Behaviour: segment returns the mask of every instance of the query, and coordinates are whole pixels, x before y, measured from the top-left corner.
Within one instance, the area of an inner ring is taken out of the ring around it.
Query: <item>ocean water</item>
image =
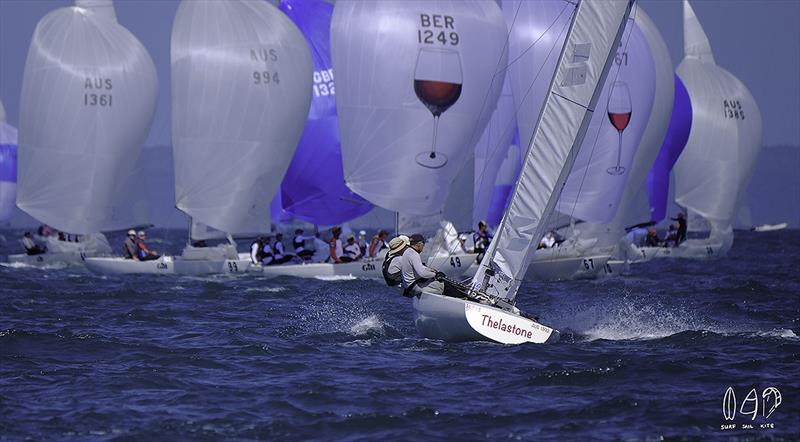
[[[523,284],[518,304],[563,333],[559,344],[507,346],[489,343],[449,343],[419,338],[413,326],[409,300],[376,281],[272,279],[255,276],[96,276],[80,268],[43,270],[0,266],[0,439],[5,440],[396,440],[799,440],[800,431],[800,230],[764,233],[738,232],[729,257],[714,261],[659,260],[633,267],[631,276],[610,280]],[[178,251],[184,234],[158,230],[150,235],[156,248]],[[0,254],[13,252],[19,232],[0,230]]]

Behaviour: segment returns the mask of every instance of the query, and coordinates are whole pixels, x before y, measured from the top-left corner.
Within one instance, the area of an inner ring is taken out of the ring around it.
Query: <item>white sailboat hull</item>
[[[688,240],[682,243],[677,247],[637,247],[638,251],[642,259],[633,262],[643,262],[658,258],[708,259],[714,259],[722,257],[726,255],[732,246],[732,235],[729,240],[727,238],[721,241],[707,240]]]
[[[352,277],[362,279],[382,279],[382,269],[383,257],[367,258],[363,260],[354,262],[337,264],[325,263],[291,264],[285,265],[263,266],[263,274],[269,277],[288,276],[303,278],[316,278],[320,279],[340,277]],[[475,261],[477,254],[461,254],[445,257],[432,257],[427,260],[428,267],[443,272],[448,276],[452,278],[462,277]]]
[[[788,223],[784,223],[774,224],[767,224],[756,226],[751,230],[758,232],[765,232],[781,230],[788,228]]]
[[[543,254],[539,250],[536,254],[525,275],[525,279],[550,281],[582,279],[593,279],[603,275],[605,266],[610,259],[609,255],[563,256]]]
[[[522,325],[526,331],[532,330],[531,337],[520,342],[548,343],[557,341],[559,336],[557,331],[541,325],[531,320],[497,308],[462,299],[426,293],[422,293],[419,297],[413,297],[413,311],[415,326],[422,337],[452,342],[460,342],[481,340],[495,342],[500,342],[491,338],[492,334],[487,332],[480,333],[470,323],[467,312],[478,310],[479,315],[489,317],[511,319],[514,323]]]
[[[94,273],[103,274],[167,274],[190,275],[221,274],[233,274],[247,272],[250,268],[251,264],[249,260],[241,259],[234,260],[230,259],[220,260],[186,260],[179,257],[164,256],[156,260],[148,261],[136,261],[119,257],[104,257],[86,258],[85,263],[87,268]]]
[[[9,255],[7,259],[11,266],[29,267],[44,268],[56,268],[74,266],[80,266],[84,264],[83,257],[81,252],[54,252],[35,255],[19,254]]]

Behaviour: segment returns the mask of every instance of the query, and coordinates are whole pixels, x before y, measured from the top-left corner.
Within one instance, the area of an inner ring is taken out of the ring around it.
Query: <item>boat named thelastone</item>
[[[267,196],[275,194],[288,167],[303,129],[311,98],[312,80],[312,65],[308,47],[302,34],[292,22],[274,6],[265,1],[232,0],[223,2],[184,0],[179,6],[173,27],[171,46],[172,88],[172,130],[175,171],[176,207],[191,217],[190,239],[181,256],[160,258],[153,261],[137,261],[120,258],[87,258],[87,267],[99,273],[176,273],[181,274],[236,273],[250,268],[250,259],[238,254],[232,236],[258,234],[270,230],[270,202]],[[228,243],[213,247],[196,247],[192,241],[214,237],[228,238]]]
[[[112,0],[75,0],[75,6],[60,8],[47,14],[37,25],[28,51],[20,104],[17,200],[18,207],[39,221],[71,235],[64,236],[78,241],[61,241],[58,235],[45,237],[47,253],[36,255],[11,255],[8,261],[39,265],[81,264],[84,256],[110,254],[112,250],[101,231],[121,230],[141,223],[140,214],[135,212],[135,175],[131,166],[137,163],[154,114],[158,85],[154,64],[146,50],[133,34],[118,23]]]
[[[412,300],[416,327],[422,336],[450,341],[487,340],[510,344],[529,342],[540,343],[556,340],[560,334],[555,330],[539,323],[537,319],[523,313],[514,305],[517,292],[538,243],[543,236],[547,221],[553,212],[561,190],[578,153],[624,30],[633,0],[583,0],[577,6],[541,113],[516,186],[495,237],[485,255],[476,274],[468,286],[456,286],[460,296],[446,296],[425,290]]]
[[[709,41],[691,5],[685,0],[683,4],[684,36],[684,58],[677,69],[677,74],[685,85],[691,101],[692,115],[691,127],[688,140],[673,169],[676,183],[675,202],[686,208],[689,230],[710,231],[707,238],[686,240],[678,247],[643,247],[638,251],[645,257],[672,257],[698,259],[716,258],[726,255],[733,243],[732,219],[741,194],[745,191],[762,146],[762,120],[759,108],[752,95],[744,84],[729,72],[716,64]]]

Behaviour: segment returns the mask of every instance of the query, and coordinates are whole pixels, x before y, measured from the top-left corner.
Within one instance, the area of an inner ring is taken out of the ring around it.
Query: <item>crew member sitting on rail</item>
[[[386,243],[386,239],[388,236],[388,231],[381,229],[372,239],[369,246],[369,256],[374,257],[380,252],[378,251],[391,247]]]
[[[340,262],[351,262],[360,259],[361,255],[361,249],[359,245],[355,240],[354,236],[351,233],[347,238],[347,244],[343,248],[343,256],[340,256]]]
[[[335,226],[331,228],[332,237],[329,243],[329,254],[328,261],[335,263],[339,263],[346,262],[341,259],[344,254],[342,242],[340,238],[341,232],[341,227]]]
[[[161,256],[157,252],[148,248],[145,242],[146,236],[144,231],[138,231],[137,251],[139,260],[141,261],[156,260]]]
[[[473,234],[474,248],[474,253],[478,254],[476,260],[480,262],[492,239],[492,236],[488,229],[487,223],[484,221],[479,221],[478,226],[478,231]]]
[[[285,252],[284,246],[282,242],[283,235],[280,233],[276,233],[276,239],[273,245],[273,259],[270,265],[277,265],[285,263],[292,259],[292,255]]]
[[[409,246],[405,248],[402,257],[402,285],[404,289],[403,296],[409,297],[421,295],[423,289],[432,294],[441,294],[445,291],[443,282],[437,280],[437,278],[443,278],[444,274],[429,268],[422,263],[420,255],[424,248],[425,240],[423,236],[419,234],[414,234],[409,237]]]
[[[262,265],[270,265],[272,262],[274,257],[272,248],[270,245],[271,236],[267,235],[267,236],[263,238],[263,244],[261,250],[260,261]]]
[[[389,243],[389,249],[382,266],[382,273],[386,283],[391,287],[401,285],[402,281],[402,255],[410,241],[408,237],[404,235],[393,238]]]
[[[314,252],[305,248],[305,241],[314,239],[311,237],[307,237],[303,236],[304,230],[300,228],[295,230],[295,235],[292,242],[293,247],[295,251],[295,255],[305,261],[310,259],[314,254]]]
[[[252,264],[261,264],[263,257],[263,247],[265,240],[263,236],[261,236],[251,243],[250,250],[250,256]]]
[[[22,244],[26,251],[26,255],[37,255],[46,253],[46,248],[42,247],[35,243],[30,232],[25,232],[21,240]]]
[[[548,231],[542,238],[537,248],[538,249],[543,249],[552,248],[556,246],[556,239],[554,234],[552,231]]]
[[[645,246],[650,247],[657,247],[660,245],[656,229],[654,227],[650,227],[647,231],[647,235],[645,241]]]

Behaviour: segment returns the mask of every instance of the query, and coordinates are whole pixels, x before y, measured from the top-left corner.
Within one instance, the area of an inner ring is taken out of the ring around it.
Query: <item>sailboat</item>
[[[684,36],[684,58],[678,67],[677,74],[685,85],[691,101],[692,113],[691,128],[688,140],[674,167],[676,203],[688,209],[689,229],[701,222],[709,226],[709,237],[700,239],[690,239],[673,248],[640,248],[646,256],[703,259],[725,256],[733,243],[732,221],[740,195],[744,192],[761,148],[762,120],[758,106],[746,86],[729,72],[716,64],[709,41],[694,11],[688,1],[683,2]]]
[[[494,238],[470,284],[458,287],[461,297],[446,296],[425,291],[413,300],[415,323],[420,334],[425,337],[450,341],[487,340],[509,344],[529,342],[543,343],[558,339],[559,332],[541,324],[533,317],[522,312],[514,305],[518,289],[537,244],[544,234],[548,218],[552,215],[564,184],[581,146],[623,33],[633,1],[609,0],[583,0],[576,8],[553,76],[523,166],[508,207]]]
[[[233,236],[266,232],[270,229],[270,196],[275,194],[288,167],[301,134],[310,103],[312,86],[312,65],[307,44],[298,28],[275,7],[263,0],[217,2],[186,0],[180,4],[173,27],[171,46],[172,78],[172,130],[175,173],[176,207],[191,217],[190,239],[181,256],[160,258],[153,261],[136,261],[119,258],[99,258],[86,261],[91,270],[103,273],[176,273],[181,274],[234,273],[249,270],[250,258],[238,255]],[[229,241],[216,247],[203,247],[193,244],[192,233],[201,231],[204,238],[218,230]]]
[[[17,206],[39,221],[65,233],[62,240],[55,235],[44,238],[48,253],[33,256],[12,254],[8,261],[39,265],[80,264],[85,257],[112,253],[110,246],[100,231],[118,230],[136,224],[135,212],[125,205],[130,195],[131,166],[136,163],[153,117],[158,85],[154,65],[146,50],[131,33],[117,22],[112,0],[75,0],[75,6],[61,8],[49,13],[37,24],[28,53],[21,97],[18,161]]]
[[[567,239],[557,247],[538,249],[528,270],[528,278],[555,280],[562,279],[593,278],[602,273],[622,232],[609,241],[604,239],[606,227],[615,217],[623,200],[623,194],[632,179],[638,176],[636,160],[644,157],[639,152],[641,147],[655,131],[653,120],[666,120],[658,115],[661,103],[657,103],[658,79],[656,74],[661,62],[651,34],[654,27],[641,9],[635,6],[616,53],[614,62],[599,99],[607,108],[593,116],[584,142],[556,208],[561,215],[551,221],[550,229],[559,230]],[[526,141],[533,135],[535,117],[540,112],[547,86],[545,81],[554,70],[559,48],[563,47],[573,8],[570,3],[562,1],[505,1],[504,10],[511,31],[510,46],[512,62],[510,68],[521,138]],[[664,122],[658,138],[663,135]]]
[[[465,190],[454,181],[467,181],[471,190],[472,173],[463,171],[471,164],[472,150],[489,118],[502,86],[501,77],[495,79],[497,68],[505,65],[505,28],[499,8],[492,0],[467,3],[457,1],[427,2],[388,1],[376,2],[340,1],[335,4],[331,26],[331,53],[336,81],[336,102],[345,181],[349,189],[374,205],[397,213],[398,232],[421,233],[447,225],[448,208],[456,208],[450,195],[452,189]],[[430,253],[427,265],[455,275],[466,270],[476,258],[475,253],[438,254]],[[345,273],[348,265],[354,268],[354,277],[368,273],[380,278],[380,260],[373,262],[330,265],[310,263],[311,273],[323,268]],[[441,236],[451,236],[453,229],[445,228]],[[283,271],[267,267],[266,272]]]
[[[11,217],[15,205],[17,174],[17,156],[18,130],[6,122],[6,113],[2,101],[0,101],[0,222],[8,221]]]

